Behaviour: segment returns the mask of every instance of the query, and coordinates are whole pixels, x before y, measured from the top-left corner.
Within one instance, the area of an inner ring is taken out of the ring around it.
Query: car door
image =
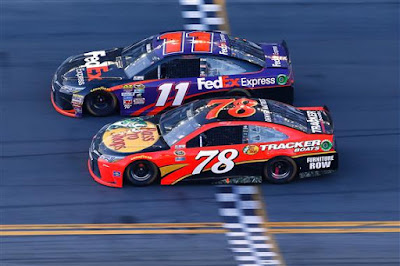
[[[161,109],[171,107],[179,106],[184,103],[185,96],[189,96],[191,90],[197,86],[197,78],[200,74],[200,58],[195,56],[175,56],[163,61],[156,67],[158,81],[153,90],[157,93],[154,100],[156,108]],[[154,69],[151,74],[145,75],[145,79],[154,78]]]
[[[216,122],[213,126],[195,136],[186,142],[185,149],[185,154],[188,162],[190,162],[191,168],[192,179],[217,179],[238,174],[235,160],[238,158],[244,145],[243,138],[243,125],[221,125]]]

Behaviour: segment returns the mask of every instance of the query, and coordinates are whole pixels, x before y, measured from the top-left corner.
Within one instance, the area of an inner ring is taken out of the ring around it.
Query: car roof
[[[196,113],[196,120],[203,125],[218,122],[238,121],[259,122],[265,122],[280,125],[286,125],[286,126],[303,131],[307,131],[307,119],[303,111],[292,106],[276,101],[256,98],[234,97],[223,97],[219,98],[199,100],[193,102],[193,112]],[[249,105],[253,110],[251,115],[241,117],[239,116],[233,116],[228,112],[238,104],[245,105],[250,101],[254,104]],[[218,110],[218,106],[221,106],[223,102],[227,104],[215,115],[213,111]]]
[[[232,48],[232,41],[240,40],[249,43],[251,43],[243,39],[229,37],[228,35],[221,32],[213,31],[198,31],[201,32],[211,33],[211,40],[201,40],[201,45],[207,45],[211,46],[211,52],[197,52],[192,50],[193,38],[187,36],[194,31],[186,31],[182,30],[178,31],[169,31],[160,33],[154,36],[152,40],[152,47],[156,54],[161,59],[172,56],[181,55],[210,55],[231,58],[238,58],[249,62],[258,64],[264,66],[262,63],[255,61],[245,59]],[[165,38],[165,34],[174,33],[180,33],[183,32],[183,42],[182,47],[180,52],[172,53],[166,53],[164,45]],[[247,49],[241,47],[243,51],[248,54],[252,53],[256,55],[258,60],[265,60],[265,55],[261,48],[257,49],[249,46]]]

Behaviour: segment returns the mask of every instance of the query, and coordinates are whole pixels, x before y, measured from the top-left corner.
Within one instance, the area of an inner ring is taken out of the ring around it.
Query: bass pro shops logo
[[[88,80],[90,81],[96,79],[101,80],[101,78],[102,72],[106,72],[110,69],[108,69],[108,64],[105,62],[101,63],[99,62],[100,58],[106,56],[106,55],[105,51],[94,51],[93,52],[85,53],[84,55],[85,57],[84,61],[86,62],[85,65],[87,72]]]

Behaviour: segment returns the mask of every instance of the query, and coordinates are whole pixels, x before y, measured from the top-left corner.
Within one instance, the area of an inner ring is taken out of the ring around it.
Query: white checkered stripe
[[[280,265],[283,265],[280,260],[278,255],[275,251],[274,243],[269,236],[267,230],[264,226],[264,217],[259,215],[259,210],[263,208],[261,202],[255,199],[254,195],[258,193],[256,186],[218,186],[217,199],[220,206],[220,214],[223,220],[225,229],[227,229],[226,235],[228,239],[228,243],[230,248],[234,254],[236,260],[240,266]]]
[[[187,30],[219,30],[221,25],[224,25],[226,22],[224,18],[218,16],[218,12],[222,10],[222,5],[214,4],[213,0],[179,0],[183,10],[182,12],[182,16],[184,20],[184,28]]]

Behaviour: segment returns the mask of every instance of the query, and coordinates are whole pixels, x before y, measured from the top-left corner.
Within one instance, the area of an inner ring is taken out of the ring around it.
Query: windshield
[[[279,124],[287,126],[304,132],[308,132],[307,125],[307,119],[303,111],[289,105],[282,103],[270,100],[268,102],[268,106],[271,112],[273,123]]]
[[[164,139],[170,147],[175,144],[175,143],[196,130],[202,126],[197,122],[196,116],[199,112],[196,107],[198,103],[193,102],[178,108],[174,109],[163,114],[160,119],[160,129]]]
[[[123,49],[122,56],[125,62],[125,66],[124,70],[129,79],[131,78],[150,66],[159,60],[159,59],[155,54],[152,48],[152,44],[153,36],[133,44]]]
[[[234,38],[230,37],[230,43],[232,54],[232,56],[254,63],[263,67],[265,66],[265,55],[260,46],[250,41],[245,40],[238,38]]]

